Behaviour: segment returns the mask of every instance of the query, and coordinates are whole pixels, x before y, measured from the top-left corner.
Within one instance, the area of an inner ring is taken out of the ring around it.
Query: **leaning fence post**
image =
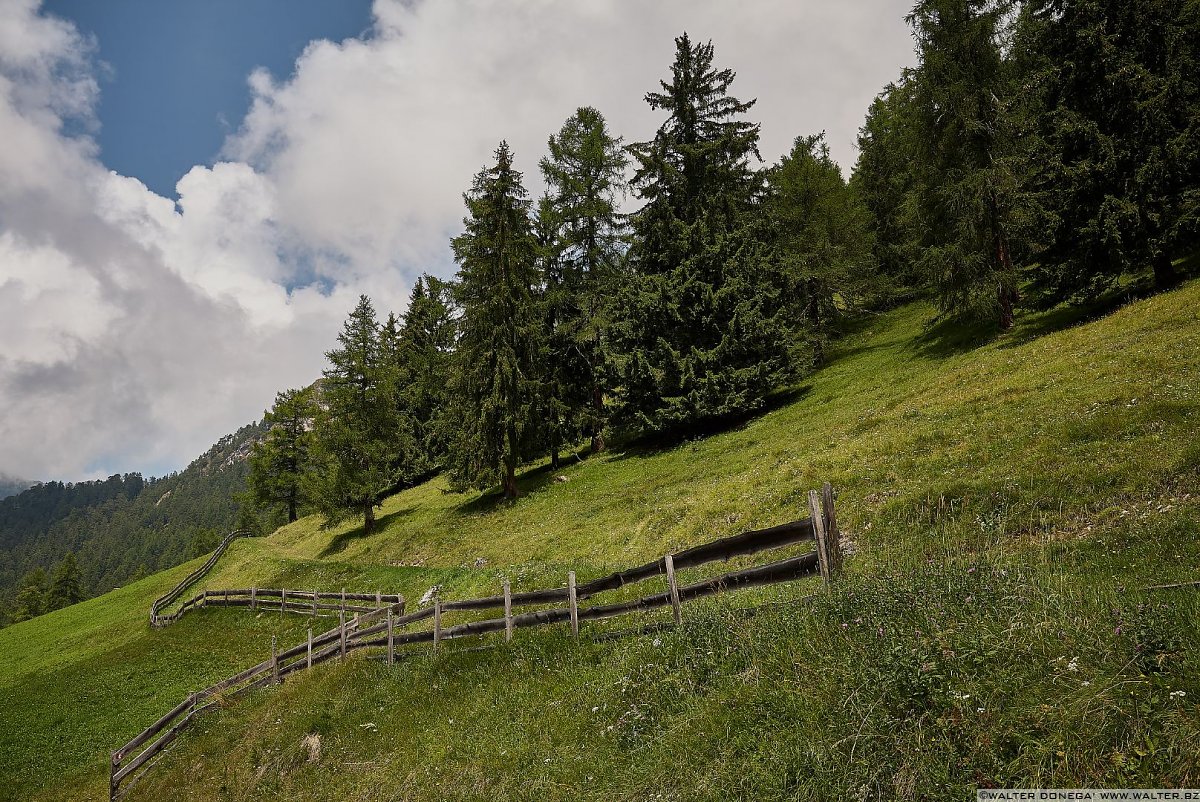
[[[345,613],[344,606],[339,612],[340,638],[340,657],[344,660],[346,652],[346,628]]]
[[[664,558],[665,567],[669,590],[670,600],[672,605],[675,624],[677,625],[681,624],[681,604],[675,572],[674,566],[673,555],[667,554]]]
[[[251,591],[251,595],[250,606],[252,612],[256,611],[256,588],[252,586]]]
[[[820,574],[827,585],[831,578],[830,561],[825,526],[818,499],[818,492],[813,490],[808,493],[810,516],[816,541]]]
[[[822,489],[822,507],[827,540],[831,562],[830,569],[832,575],[840,572],[843,560],[839,531],[836,519],[834,504],[835,495],[832,486],[829,482],[825,482]]]
[[[394,662],[394,646],[393,623],[392,609],[390,606],[387,611],[387,650],[388,648],[387,663],[390,667]]]
[[[513,634],[512,601],[510,581],[506,578],[503,583],[504,605],[505,627],[505,636],[506,642],[512,640]]]
[[[121,756],[120,752],[113,752],[110,756],[110,802],[116,799],[118,788],[118,783],[116,780],[116,776],[121,760]]]
[[[439,597],[435,595],[434,604],[434,628],[433,647],[435,654],[438,649],[441,638],[441,602]]]
[[[277,651],[277,636],[272,635],[271,660],[272,680],[274,684],[278,685],[280,681],[279,669]]]
[[[572,635],[577,637],[579,633],[578,612],[576,581],[576,576],[574,571],[569,571],[568,576],[568,593],[570,609],[570,619]]]
[[[311,669],[312,665],[312,648],[313,642],[312,631],[312,627],[310,626],[307,631],[307,646],[306,665],[306,669]]]

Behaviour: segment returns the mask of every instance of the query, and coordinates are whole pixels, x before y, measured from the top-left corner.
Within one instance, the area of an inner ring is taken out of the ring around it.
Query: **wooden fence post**
[[[229,589],[224,589],[223,594],[223,606],[229,606]]]
[[[251,603],[250,607],[252,612],[256,611],[256,588],[252,586],[251,591]]]
[[[505,627],[505,636],[506,642],[511,642],[513,635],[512,601],[510,580],[506,578],[503,583],[504,605]]]
[[[116,799],[118,788],[118,784],[115,778],[120,764],[121,756],[119,752],[113,752],[110,756],[110,802]]]
[[[315,617],[318,615],[318,591],[314,589],[313,594],[312,616]]]
[[[343,606],[339,613],[340,635],[340,655],[341,659],[345,659],[346,649],[346,630],[345,611]]]
[[[817,491],[811,490],[808,495],[810,515],[816,540],[820,573],[827,586],[831,578],[829,552],[823,516],[821,512]]]
[[[843,561],[843,556],[840,541],[840,534],[837,523],[834,505],[834,493],[831,483],[825,482],[822,489],[822,508],[824,515],[824,521],[831,560],[831,574],[840,573]]]
[[[668,582],[670,599],[672,605],[675,624],[677,625],[681,624],[681,605],[677,582],[675,574],[673,555],[667,554],[664,558],[665,568]]]
[[[312,645],[313,641],[312,632],[312,627],[310,626],[307,631],[307,646],[306,665],[306,669],[311,669],[312,665]]]
[[[345,611],[345,588],[343,587],[341,591],[341,598],[340,602],[341,608],[341,613],[344,619]]]
[[[388,646],[387,665],[392,666],[394,662],[394,646],[393,623],[392,609],[390,606],[387,611],[387,628]]]
[[[271,660],[272,680],[273,684],[278,685],[280,681],[279,669],[277,651],[277,636],[272,635]]]
[[[381,593],[378,589],[376,593],[375,607],[376,611],[382,607],[382,598]]]
[[[280,611],[282,614],[285,610],[286,604],[286,588],[281,589],[281,598]]]
[[[436,654],[441,638],[441,605],[440,598],[435,595],[434,604],[434,628],[433,649]]]
[[[568,593],[570,609],[570,619],[572,635],[577,637],[579,633],[578,608],[576,582],[576,575],[574,571],[569,571],[568,576]]]

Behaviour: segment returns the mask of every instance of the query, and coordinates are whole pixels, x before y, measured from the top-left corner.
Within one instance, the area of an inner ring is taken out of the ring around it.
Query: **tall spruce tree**
[[[375,510],[384,494],[402,480],[396,454],[412,453],[408,430],[401,417],[394,396],[396,386],[381,355],[380,330],[372,304],[366,296],[362,296],[338,337],[339,346],[325,354],[331,365],[324,373],[318,398],[321,410],[318,416],[313,452],[314,469],[306,475],[305,492],[326,519],[326,525],[333,525],[355,514],[362,514],[364,533],[374,531]]]
[[[1048,209],[1053,234],[1049,246],[1039,254],[1035,283],[1049,294],[1049,300],[1089,300],[1110,287],[1125,273],[1152,266],[1157,287],[1168,287],[1177,280],[1172,260],[1193,250],[1200,230],[1200,55],[1200,4],[1187,0],[1033,0],[1039,24],[1028,45],[1040,64],[1045,106],[1039,131],[1044,148],[1038,155],[1038,190]]]
[[[1009,112],[1008,75],[1002,59],[1000,43],[1007,4],[999,0],[919,0],[907,18],[914,32],[921,61],[914,77],[911,120],[914,148],[914,229],[920,249],[919,265],[938,291],[942,313],[961,314],[997,321],[1004,330],[1011,327],[1019,293],[1010,240],[1017,185],[1013,121]]]
[[[49,608],[49,592],[47,575],[44,569],[38,566],[25,575],[15,600],[11,619],[14,623],[30,619],[47,612]]]
[[[457,439],[451,454],[451,477],[456,487],[485,487],[499,478],[506,498],[516,498],[518,491],[515,473],[537,428],[544,329],[535,295],[541,281],[537,268],[537,245],[532,228],[529,198],[506,141],[495,150],[496,165],[480,170],[464,200],[468,209],[464,233],[453,239],[452,246],[459,268],[455,294],[461,313],[453,386]]]
[[[412,422],[415,451],[413,470],[414,476],[424,476],[444,466],[450,436],[446,411],[449,401],[447,378],[451,372],[454,350],[457,338],[450,287],[447,283],[431,276],[422,276],[415,283],[398,333],[398,359],[403,371],[401,385],[401,403],[407,410]]]
[[[546,279],[549,316],[552,321],[549,362],[554,385],[561,388],[555,396],[573,429],[590,433],[593,453],[605,448],[604,432],[607,421],[605,398],[611,391],[612,378],[607,368],[604,350],[611,319],[610,301],[616,287],[625,248],[625,222],[617,207],[626,190],[624,176],[627,159],[620,138],[610,135],[603,114],[591,107],[581,107],[566,121],[558,133],[548,139],[549,155],[539,163],[550,194],[538,215],[547,261]]]
[[[68,552],[64,557],[55,570],[48,594],[47,609],[57,609],[77,603],[85,599],[85,594],[82,577],[74,552]]]
[[[910,297],[923,288],[922,279],[915,267],[916,257],[912,235],[906,215],[914,179],[914,153],[909,124],[909,107],[913,92],[911,75],[907,72],[898,82],[888,85],[873,101],[858,135],[859,156],[850,183],[867,207],[872,247],[881,275],[887,278],[888,300],[897,301]]]
[[[287,390],[277,393],[272,409],[265,414],[265,421],[270,427],[265,437],[253,445],[249,462],[248,488],[255,503],[282,508],[288,522],[296,522],[303,499],[303,476],[309,468],[313,436],[311,432],[316,411],[311,388]]]
[[[832,160],[823,134],[797,137],[791,152],[769,171],[766,211],[772,226],[777,256],[784,274],[788,299],[793,311],[791,316],[801,329],[798,333],[809,342],[817,362],[823,361],[824,344],[845,314],[862,309],[882,294],[869,229],[870,216],[860,197],[845,181],[837,164]]]
[[[780,289],[756,214],[761,208],[763,177],[751,168],[751,159],[758,159],[759,126],[742,118],[755,101],[743,102],[728,93],[735,76],[731,69],[714,69],[712,43],[694,44],[686,34],[678,37],[670,81],[661,82],[662,91],[647,93],[647,104],[668,114],[652,140],[629,146],[638,166],[632,184],[643,206],[632,215],[631,274],[620,299],[620,323],[614,330],[613,347],[621,373],[619,399],[626,417],[643,431],[679,433],[705,421],[743,414],[761,406],[768,392],[790,373],[792,363]]]

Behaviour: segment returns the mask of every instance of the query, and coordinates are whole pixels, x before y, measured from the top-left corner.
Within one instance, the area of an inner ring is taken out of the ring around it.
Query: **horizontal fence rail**
[[[227,548],[235,539],[253,536],[250,532],[243,530],[235,530],[224,537],[205,562],[164,595],[153,602],[150,612],[150,625],[156,627],[161,626],[159,612],[177,600],[193,585],[202,578],[211,570]]]
[[[310,627],[306,641],[281,652],[272,638],[270,658],[191,695],[111,755],[110,800],[117,800],[196,716],[249,691],[281,682],[284,676],[360,649],[384,647],[388,664],[394,663],[397,647],[430,642],[436,652],[442,641],[504,631],[506,640],[511,640],[515,629],[569,623],[572,634],[578,636],[580,624],[671,606],[676,624],[680,621],[682,604],[726,591],[787,582],[819,574],[827,584],[841,570],[842,556],[832,488],[827,482],[821,492],[811,490],[807,495],[808,518],[715,540],[578,585],[574,570],[568,573],[567,587],[512,593],[507,579],[502,595],[460,600],[443,600],[435,595],[432,606],[405,615],[402,595],[342,593],[326,596],[317,592],[258,588],[215,591],[198,594],[173,615],[160,618],[173,620],[191,607],[212,604],[306,611],[337,609],[340,625],[314,637]],[[676,571],[814,540],[815,551],[726,573],[682,586],[677,583]],[[578,603],[601,593],[660,576],[666,577],[666,590],[626,601],[585,606]],[[502,610],[504,616],[446,626],[441,623],[445,612]],[[513,613],[513,607],[564,603],[568,606]],[[187,586],[183,583],[165,597],[164,605],[177,600]],[[399,631],[431,618],[431,630]],[[348,602],[373,601],[377,607],[344,604]],[[161,605],[156,602],[151,621],[155,621]],[[346,613],[361,611],[349,619]]]
[[[399,605],[403,609],[405,598],[399,594],[392,594],[357,592],[324,592],[309,590],[252,588],[248,589],[230,589],[206,590],[185,601],[174,613],[156,616],[156,626],[161,627],[178,620],[189,610],[211,606],[247,608],[252,611],[271,611],[290,612],[315,616],[373,612],[387,605]],[[363,605],[357,602],[371,602]]]

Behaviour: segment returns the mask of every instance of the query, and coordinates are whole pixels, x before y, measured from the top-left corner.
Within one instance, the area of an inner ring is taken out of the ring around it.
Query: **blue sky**
[[[97,137],[103,163],[120,174],[137,177],[158,194],[174,198],[176,182],[195,164],[212,164],[227,137],[242,121],[251,100],[246,78],[255,67],[265,67],[279,80],[290,76],[304,47],[314,39],[340,40],[362,34],[371,25],[370,0],[45,0],[44,11],[68,19],[98,43],[98,57],[111,69],[100,74],[99,128]]]

